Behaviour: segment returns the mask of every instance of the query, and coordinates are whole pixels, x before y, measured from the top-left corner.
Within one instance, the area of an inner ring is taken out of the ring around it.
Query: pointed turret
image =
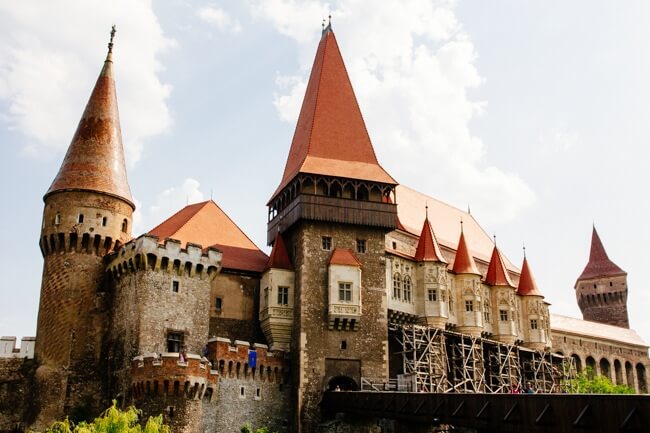
[[[44,198],[61,191],[90,191],[103,193],[123,199],[133,208],[135,208],[127,179],[114,79],[112,64],[113,31],[107,56],[96,83],[59,171]]]
[[[503,258],[495,243],[485,279],[486,284],[494,286],[507,286],[515,288],[512,282],[505,266]]]
[[[442,254],[438,243],[427,215],[425,219],[418,243],[415,256],[415,261],[433,261],[447,263]]]
[[[462,229],[455,257],[453,266],[452,271],[457,274],[470,274],[481,275],[477,268],[474,260],[472,256],[469,252]]]
[[[582,280],[605,277],[610,277],[623,275],[627,275],[627,273],[609,259],[601,240],[596,230],[595,226],[593,225],[591,246],[589,260],[581,275],[577,279]]]
[[[291,271],[295,271],[289,257],[287,251],[282,234],[277,234],[269,259],[267,263],[266,269],[283,269]]]
[[[329,24],[324,30],[316,55],[281,182],[275,193],[274,197],[299,173],[306,173],[372,181],[396,185],[395,180],[382,168],[378,162],[341,55],[334,33]]]
[[[528,264],[526,256],[524,256],[517,293],[518,295],[525,296],[543,296],[539,290],[537,286],[534,278]]]

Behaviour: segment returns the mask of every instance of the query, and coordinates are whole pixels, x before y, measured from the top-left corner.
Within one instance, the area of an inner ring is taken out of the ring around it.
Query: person
[[[338,385],[336,385],[335,390],[335,392],[340,392],[341,390],[340,386]]]
[[[179,362],[187,362],[187,356],[185,348],[183,348],[179,354]]]
[[[532,384],[529,380],[526,385],[525,392],[527,394],[534,394],[535,392],[532,386]]]
[[[203,351],[203,357],[207,358],[208,356],[208,347],[209,346],[205,345]]]
[[[520,391],[518,383],[514,383],[511,389],[511,393],[514,394],[520,394]]]

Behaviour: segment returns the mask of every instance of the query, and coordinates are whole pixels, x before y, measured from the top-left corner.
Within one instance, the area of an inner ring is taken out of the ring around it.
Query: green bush
[[[598,375],[594,375],[592,367],[588,367],[576,376],[576,378],[568,381],[566,388],[571,390],[572,393],[585,394],[633,394],[635,393],[634,389],[625,385],[614,385],[606,376]]]
[[[138,422],[141,411],[132,406],[123,411],[118,408],[114,400],[112,406],[105,411],[100,416],[90,423],[83,421],[76,425],[71,424],[67,418],[63,421],[54,422],[44,433],[170,433],[170,427],[163,423],[162,415],[155,417],[150,417],[143,428]]]
[[[269,431],[268,427],[260,427],[256,429],[253,429],[251,425],[247,423],[248,424],[244,424],[240,429],[240,433],[269,433]]]

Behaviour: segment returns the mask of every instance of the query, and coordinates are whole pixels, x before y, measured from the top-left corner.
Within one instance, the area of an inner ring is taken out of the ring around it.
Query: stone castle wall
[[[35,411],[34,399],[38,396],[34,391],[34,385],[33,380],[36,364],[33,359],[13,358],[0,358],[0,432],[22,431],[34,421]]]

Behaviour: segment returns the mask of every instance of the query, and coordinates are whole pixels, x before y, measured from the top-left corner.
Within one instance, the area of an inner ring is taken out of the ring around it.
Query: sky
[[[532,270],[552,312],[581,318],[572,287],[588,260],[592,223],[596,227],[611,259],[628,273],[630,325],[650,343],[650,295],[645,278],[650,258],[650,204],[644,185],[650,185],[650,49],[650,4],[642,0],[615,1],[589,0],[563,1],[341,0],[328,2],[280,0],[216,1],[24,1],[0,0],[0,196],[4,246],[0,251],[0,335],[35,335],[42,264],[38,243],[44,194],[57,172],[103,62],[111,25],[117,26],[113,59],[130,186],[137,205],[133,235],[144,233],[187,204],[213,198],[265,252],[266,202],[279,183],[324,19],[331,13],[332,24],[379,161],[397,181],[472,213],[512,262],[521,264],[523,244]]]

